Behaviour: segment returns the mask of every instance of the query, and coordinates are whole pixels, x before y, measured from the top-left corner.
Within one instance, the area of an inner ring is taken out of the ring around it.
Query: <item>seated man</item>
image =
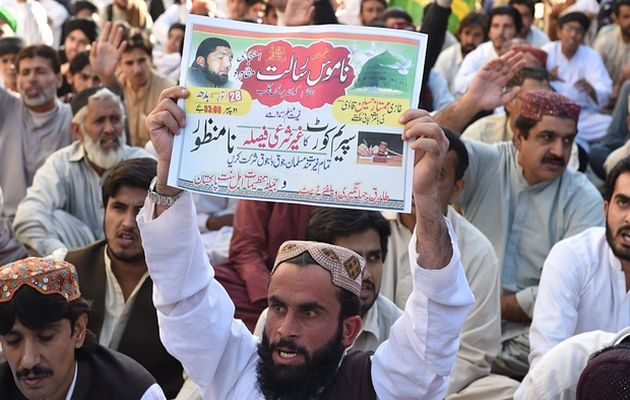
[[[154,376],[168,398],[175,398],[183,382],[181,364],[166,352],[160,340],[156,313],[152,301],[152,282],[147,272],[141,241],[135,218],[145,199],[151,180],[156,175],[156,161],[149,158],[138,158],[120,162],[108,175],[103,184],[104,225],[105,239],[83,248],[68,252],[66,260],[76,267],[83,297],[92,303],[88,327],[101,345],[125,354],[138,362]]]
[[[535,1],[531,0],[509,0],[508,4],[519,12],[523,23],[520,31],[516,36],[526,42],[539,47],[549,42],[549,39],[545,33],[533,25],[535,14]]]
[[[184,113],[174,102],[189,94],[184,88],[175,87],[165,91],[158,106],[146,119],[158,156],[158,177],[156,190],[146,202],[138,217],[148,267],[155,286],[154,296],[162,339],[167,349],[181,361],[206,398],[232,399],[288,398],[353,399],[434,399],[444,395],[457,348],[459,331],[473,299],[465,280],[453,234],[436,201],[438,173],[448,145],[443,133],[424,111],[412,110],[402,116],[400,121],[405,127],[402,139],[414,141],[411,145],[416,151],[413,185],[418,223],[410,247],[415,289],[403,315],[392,327],[389,340],[379,346],[375,354],[357,352],[344,356],[344,349],[350,346],[362,328],[359,314],[363,259],[355,253],[342,247],[314,242],[288,241],[280,247],[271,275],[268,292],[269,314],[262,345],[257,341],[240,321],[233,319],[234,307],[226,293],[213,278],[213,269],[208,263],[198,230],[194,223],[195,214],[191,194],[166,186],[166,177],[172,149],[172,134],[182,128]],[[177,232],[177,240],[173,240],[172,232]],[[168,116],[168,126],[161,122]]]
[[[531,352],[529,356],[530,365],[534,367],[541,356],[554,346],[567,338],[580,333],[595,330],[614,332],[630,325],[630,305],[626,299],[630,286],[630,262],[628,212],[630,197],[630,158],[623,158],[613,169],[607,177],[605,204],[606,227],[594,227],[558,243],[552,248],[544,264],[530,332]]]
[[[363,274],[360,298],[361,302],[360,315],[362,322],[362,329],[352,345],[347,350],[352,351],[376,351],[379,345],[389,338],[390,328],[403,312],[394,303],[380,293],[383,263],[386,258],[388,247],[388,240],[391,230],[387,220],[377,211],[352,210],[335,208],[321,208],[314,212],[310,219],[306,234],[307,240],[333,244],[347,248],[355,252],[364,258],[366,265]],[[262,337],[267,321],[268,310],[265,310],[258,321],[254,335]]]
[[[97,86],[100,84],[98,76],[94,73],[89,60],[89,52],[83,52],[76,55],[70,63],[66,77],[68,83],[71,89],[72,90],[62,97],[63,102],[70,103],[75,95],[83,90]]]
[[[580,12],[571,12],[559,18],[559,27],[557,31],[559,40],[544,45],[542,49],[548,53],[547,64],[547,69],[550,73],[551,84],[555,91],[577,102],[581,107],[578,129],[577,143],[588,152],[590,144],[598,142],[605,134],[607,128],[611,121],[611,116],[598,113],[607,103],[612,90],[612,82],[603,62],[598,53],[587,45],[582,44],[584,36],[590,25],[590,21],[587,16]]]
[[[449,148],[440,175],[439,187],[442,210],[452,223],[453,229],[458,238],[458,243],[467,280],[475,297],[475,305],[465,321],[460,338],[460,346],[453,371],[450,376],[447,400],[474,398],[510,399],[519,382],[499,375],[490,375],[491,365],[499,350],[501,340],[499,266],[492,245],[483,234],[449,205],[452,199],[463,190],[465,184],[463,177],[468,165],[468,155],[464,143],[450,130],[444,129],[449,142]],[[416,221],[414,214],[393,214],[387,213],[392,229],[389,246],[392,255],[385,260],[382,290],[386,296],[391,296],[403,308],[412,290],[409,268],[405,265],[409,255],[406,244],[411,238]]]
[[[71,111],[70,106],[62,103],[56,96],[57,87],[61,84],[60,65],[57,53],[53,48],[43,45],[25,47],[18,54],[16,62],[18,95],[0,87],[0,109],[2,113],[0,120],[0,185],[3,189],[5,198],[4,206],[0,211],[0,228],[6,235],[0,235],[0,265],[27,255],[21,245],[14,239],[11,228],[18,204],[26,194],[27,187],[32,186],[34,174],[52,152],[70,144],[74,140],[70,131]]]
[[[542,68],[533,68],[525,67],[518,72],[510,81],[506,86],[506,91],[519,86],[518,96],[503,106],[505,113],[497,113],[481,118],[466,128],[466,130],[461,134],[462,139],[472,139],[481,141],[487,143],[496,143],[502,141],[511,141],[513,138],[513,132],[517,118],[520,113],[520,109],[522,102],[521,96],[528,91],[533,90],[551,90],[548,72]],[[578,146],[574,143],[572,147],[570,160],[567,166],[575,170],[580,169],[580,162]]]
[[[596,189],[583,174],[566,169],[576,131],[579,106],[568,98],[548,91],[531,91],[523,95],[521,110],[514,133],[514,142],[504,142],[492,145],[474,141],[465,141],[471,162],[465,175],[466,187],[454,203],[462,207],[465,217],[477,227],[493,243],[502,271],[502,285],[501,310],[503,322],[503,349],[494,367],[495,371],[520,379],[527,373],[529,348],[527,337],[542,266],[549,251],[556,242],[591,227],[603,225],[602,199]],[[517,68],[522,61],[522,55],[511,53],[486,65],[472,82],[468,92],[435,117],[440,123],[458,131],[480,109],[508,102],[516,96],[516,90],[504,91],[504,87],[510,77],[505,71]]]
[[[470,12],[460,21],[456,35],[458,42],[442,51],[438,57],[434,67],[436,71],[440,73],[448,83],[448,88],[451,93],[455,93],[454,80],[456,74],[465,56],[477,48],[483,42],[487,39],[486,35],[488,30],[486,16],[475,12]]]
[[[49,259],[29,258],[0,267],[0,342],[6,361],[0,364],[0,392],[4,400],[71,399],[165,399],[164,394],[151,375],[139,364],[127,356],[107,349],[97,344],[88,328],[89,302],[81,297],[76,272],[72,265],[63,261]]]
[[[487,35],[490,40],[481,44],[468,54],[464,58],[455,76],[453,85],[455,90],[453,93],[456,97],[462,95],[467,89],[478,70],[484,66],[487,62],[500,56],[509,50],[513,39],[521,29],[522,23],[520,15],[516,9],[508,6],[501,6],[493,8],[489,15],[489,23]]]
[[[57,151],[50,156],[36,174],[26,196],[18,207],[14,223],[15,237],[22,243],[41,255],[47,255],[60,248],[72,248],[84,246],[104,238],[103,229],[103,206],[100,188],[104,173],[124,159],[148,156],[143,149],[127,146],[123,129],[124,121],[124,110],[121,99],[107,88],[91,88],[78,94],[72,102],[73,113],[72,130],[78,139],[72,144]]]

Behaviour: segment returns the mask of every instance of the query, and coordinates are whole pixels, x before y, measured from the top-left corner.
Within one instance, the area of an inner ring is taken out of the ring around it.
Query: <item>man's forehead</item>
[[[51,60],[38,56],[28,58],[22,58],[19,62],[18,69],[33,68],[44,68],[52,72]]]
[[[552,132],[558,135],[565,136],[570,136],[575,135],[577,131],[577,127],[576,122],[569,118],[563,118],[549,115],[545,115],[534,127],[541,131],[548,132]]]
[[[140,48],[136,48],[122,54],[121,58],[121,62],[137,60],[142,60],[147,59],[150,57],[149,56],[146,52],[146,51]]]
[[[34,330],[30,329],[25,326],[16,318],[16,319],[12,327],[5,336],[13,334],[24,335],[28,335],[30,334],[35,335],[42,331],[49,330],[55,330],[61,328],[64,321],[70,321],[68,320],[59,320],[49,323],[38,329]]]
[[[227,54],[231,55],[232,53],[232,49],[224,46],[217,46],[214,51],[208,54],[210,55],[214,55],[223,54],[223,55]]]

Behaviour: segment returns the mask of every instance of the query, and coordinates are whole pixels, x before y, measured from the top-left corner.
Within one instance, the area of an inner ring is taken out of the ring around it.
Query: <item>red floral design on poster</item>
[[[350,63],[351,54],[348,48],[341,46],[336,47],[325,41],[319,41],[308,46],[293,45],[283,40],[277,40],[264,45],[255,45],[248,48],[238,60],[239,64],[236,71],[237,78],[242,81],[241,89],[247,90],[252,98],[267,106],[279,105],[283,100],[292,103],[299,103],[306,108],[315,109],[327,104],[332,104],[337,98],[346,94],[346,89],[354,82],[355,72]]]

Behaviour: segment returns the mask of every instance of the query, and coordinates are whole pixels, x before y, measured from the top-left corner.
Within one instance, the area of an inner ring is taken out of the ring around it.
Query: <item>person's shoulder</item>
[[[87,269],[97,267],[93,264],[95,263],[99,254],[104,254],[104,248],[106,244],[106,240],[101,240],[83,247],[69,250],[65,258],[66,261],[74,265],[78,272],[82,269]]]
[[[107,348],[98,344],[94,344],[92,349],[79,359],[79,377],[82,373],[81,369],[87,366],[91,369],[92,376],[92,380],[89,391],[103,396],[110,395],[109,398],[114,398],[123,393],[130,394],[135,393],[139,394],[138,399],[151,386],[156,383],[155,378],[140,364],[129,356]]]
[[[597,189],[584,173],[567,168],[562,176],[562,185],[566,187],[571,196],[575,195],[586,196],[592,199],[597,199],[602,201],[602,197]]]
[[[144,148],[133,146],[125,146],[124,151],[124,158],[125,160],[135,158],[151,158],[155,159],[155,157],[144,149]]]
[[[379,317],[384,317],[388,319],[392,320],[392,323],[399,318],[402,314],[402,310],[393,302],[389,299],[383,295],[379,293],[377,299],[379,310]]]

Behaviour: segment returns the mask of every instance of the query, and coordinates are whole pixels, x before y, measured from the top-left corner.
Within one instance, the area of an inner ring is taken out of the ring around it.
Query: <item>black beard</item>
[[[615,247],[614,242],[614,235],[610,228],[608,224],[606,224],[606,238],[610,248],[615,256],[621,260],[630,261],[630,249],[623,248],[619,248]]]
[[[270,345],[265,331],[263,334],[262,341],[258,346],[259,360],[257,366],[257,379],[258,387],[266,400],[302,400],[317,399],[326,388],[334,382],[339,364],[345,350],[341,343],[342,331],[340,322],[337,334],[326,344],[321,348],[314,352],[311,358],[305,349],[299,346],[293,340],[283,340]],[[278,347],[284,347],[304,356],[305,360],[304,364],[299,366],[277,366],[272,359],[272,353]]]
[[[218,87],[220,87],[226,84],[228,80],[228,76],[227,74],[223,75],[218,74],[208,69],[207,66],[204,66],[204,71],[206,75],[208,80],[213,83]]]

